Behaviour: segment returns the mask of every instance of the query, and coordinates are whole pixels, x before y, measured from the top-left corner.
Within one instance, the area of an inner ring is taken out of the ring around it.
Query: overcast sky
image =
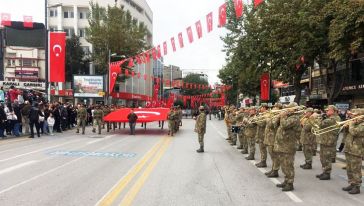
[[[223,47],[223,43],[219,38],[225,34],[225,29],[217,28],[217,18],[218,7],[226,0],[147,0],[153,11],[154,41],[155,45],[161,44],[165,41],[168,41],[169,53],[165,58],[165,63],[180,66],[182,70],[189,72],[192,70],[198,72],[203,72],[208,74],[210,83],[218,81],[217,75],[219,69],[225,64],[225,53],[222,52]],[[18,21],[22,21],[24,15],[28,15],[33,16],[33,20],[37,22],[44,22],[44,0],[0,0],[0,13],[10,13],[12,20]],[[177,52],[171,54],[170,39],[173,35],[177,39],[178,32],[183,32],[185,47],[181,50],[177,45]],[[206,28],[206,14],[212,11],[214,12],[214,29],[211,33],[207,33]],[[203,38],[198,41],[195,29],[195,22],[201,19],[203,30]],[[187,40],[186,27],[192,26],[194,33],[194,41],[191,45]]]

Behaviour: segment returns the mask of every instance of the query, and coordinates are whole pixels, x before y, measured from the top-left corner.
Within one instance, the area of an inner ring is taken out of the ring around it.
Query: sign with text
[[[24,89],[32,89],[41,90],[45,90],[45,83],[43,82],[24,82],[6,81],[0,81],[0,87],[6,88],[10,88],[10,86],[14,86],[15,88]]]
[[[104,94],[104,80],[103,76],[74,76],[74,96],[77,97],[103,97],[102,94]]]

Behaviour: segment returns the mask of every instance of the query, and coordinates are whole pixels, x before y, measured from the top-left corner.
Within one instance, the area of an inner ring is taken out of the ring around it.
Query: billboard
[[[74,92],[74,97],[103,97],[105,93],[104,92],[104,77],[102,76],[74,76],[74,86],[73,84]]]

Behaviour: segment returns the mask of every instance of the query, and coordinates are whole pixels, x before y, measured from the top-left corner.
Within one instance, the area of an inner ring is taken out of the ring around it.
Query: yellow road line
[[[129,171],[126,176],[125,176],[113,187],[111,191],[110,191],[101,199],[97,205],[103,206],[107,206],[111,205],[128,184],[140,171],[148,161],[162,146],[167,140],[166,138],[163,138],[149,150],[147,154]]]
[[[151,162],[147,167],[141,176],[140,176],[131,189],[126,195],[122,201],[120,205],[121,206],[127,206],[131,205],[136,196],[141,189],[145,182],[148,178],[151,173],[165,152],[169,145],[171,141],[171,138],[169,138],[164,144],[157,154],[155,156]]]

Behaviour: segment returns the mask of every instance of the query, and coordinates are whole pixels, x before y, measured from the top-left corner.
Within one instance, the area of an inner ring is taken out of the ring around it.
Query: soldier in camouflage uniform
[[[92,132],[96,133],[96,128],[98,128],[98,134],[101,134],[101,129],[103,121],[103,119],[104,115],[102,109],[101,111],[100,105],[97,105],[94,111],[93,116],[93,128]]]
[[[174,135],[175,123],[175,111],[174,107],[171,107],[171,108],[167,115],[168,125],[168,130],[169,128],[168,135],[172,136]]]
[[[103,110],[104,116],[107,116],[110,112],[111,114],[111,111],[108,105],[105,105],[102,110]],[[107,132],[109,132],[111,124],[110,126],[110,122],[104,122],[103,127],[104,129],[106,124],[107,130]]]
[[[331,176],[330,176],[332,168],[332,160],[335,155],[336,157],[336,150],[337,138],[339,130],[339,129],[333,131],[322,134],[318,136],[317,137],[317,141],[320,145],[320,160],[322,165],[323,173],[315,176],[321,180],[330,180]],[[320,128],[321,129],[335,125],[336,123],[340,121],[340,118],[337,113],[337,108],[333,105],[329,105],[327,109],[327,118],[322,120],[319,124]]]
[[[77,129],[76,133],[79,133],[80,125],[82,128],[82,134],[85,134],[85,129],[87,117],[87,112],[85,106],[83,104],[79,104],[78,106],[77,113]]]
[[[301,119],[301,123],[302,129],[300,137],[300,142],[302,143],[303,147],[303,151],[305,158],[305,164],[299,166],[303,169],[312,169],[312,164],[313,154],[315,150],[315,136],[312,132],[312,127],[315,121],[315,117],[311,115],[313,114],[313,108],[307,108],[305,112],[305,116]]]
[[[247,115],[247,113],[244,108],[240,108],[240,110],[236,117],[236,122],[237,124],[240,128],[240,130],[238,134],[238,137],[240,145],[236,148],[238,149],[242,149],[242,153],[244,154],[248,154],[248,146],[246,138],[244,136],[244,130],[243,121],[244,119]]]
[[[362,159],[364,156],[364,118],[360,118],[350,122],[346,127],[348,128],[348,133],[345,142],[345,154],[347,165],[347,169],[346,167],[347,173],[349,186],[343,188],[344,191],[348,191],[350,195],[351,194],[359,194],[362,181],[362,174],[361,170],[362,164]],[[353,116],[364,115],[364,109],[358,109],[355,111],[353,111]]]
[[[198,134],[198,139],[200,146],[200,148],[196,151],[199,153],[203,153],[204,151],[204,135],[206,132],[206,116],[203,105],[202,107],[201,105],[199,108],[200,113],[196,118],[196,122],[194,131]]]
[[[255,158],[255,138],[257,126],[256,124],[251,122],[252,118],[255,116],[256,112],[256,108],[252,107],[251,107],[249,111],[249,117],[244,120],[245,127],[244,132],[244,136],[247,138],[249,150],[249,156],[244,159],[248,160],[254,160]]]
[[[267,157],[267,148],[265,144],[263,143],[264,141],[265,136],[266,120],[264,119],[262,120],[257,122],[257,130],[255,139],[259,146],[260,154],[261,161],[255,165],[259,168],[267,167],[266,161]],[[261,114],[265,112],[266,112],[268,107],[266,103],[263,103],[260,108],[259,111]]]
[[[237,111],[235,108],[231,113],[230,119],[231,123],[231,124],[232,126],[230,127],[230,130],[232,130],[232,127],[233,125],[234,127],[237,123],[237,118],[236,120],[237,115]],[[235,146],[237,142],[237,135],[239,134],[232,132],[232,139],[230,144],[233,146]]]
[[[278,115],[276,115],[269,118],[267,118],[265,132],[264,144],[268,147],[268,152],[271,158],[272,162],[272,167],[271,171],[266,172],[265,175],[270,178],[274,178],[279,176],[278,172],[280,167],[279,160],[277,154],[273,151],[274,147],[275,137],[277,133],[277,130],[279,126],[279,122],[280,118]],[[273,108],[273,110],[278,110],[282,109],[282,105],[280,103],[276,103]]]
[[[294,158],[296,151],[296,147],[297,137],[296,133],[297,131],[297,127],[300,127],[300,119],[298,114],[295,114],[295,110],[292,108],[297,106],[297,103],[291,103],[286,107],[291,109],[281,113],[280,118],[280,125],[275,139],[274,148],[274,152],[277,153],[282,170],[285,176],[284,182],[276,186],[282,188],[282,191],[291,191],[294,189],[293,185],[295,173],[294,170]]]
[[[227,128],[228,138],[225,140],[228,140],[230,143],[232,140],[232,134],[233,134],[231,129],[232,125],[231,118],[232,116],[231,115],[232,111],[236,108],[233,106],[229,106],[231,107],[226,107],[225,114],[225,118],[224,118]]]

